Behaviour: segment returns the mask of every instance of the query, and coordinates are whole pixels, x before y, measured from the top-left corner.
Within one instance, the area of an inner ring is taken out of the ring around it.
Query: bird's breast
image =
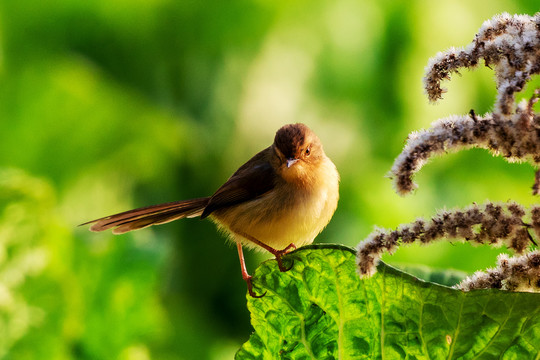
[[[241,242],[249,247],[253,245],[250,241],[237,234],[240,233],[247,234],[276,249],[282,249],[293,243],[298,247],[312,242],[317,235],[329,222],[337,206],[339,177],[334,165],[330,162],[331,166],[319,181],[312,183],[310,187],[301,187],[285,182],[276,184],[275,188],[254,200],[216,211],[212,216],[220,227],[230,233],[233,240]]]

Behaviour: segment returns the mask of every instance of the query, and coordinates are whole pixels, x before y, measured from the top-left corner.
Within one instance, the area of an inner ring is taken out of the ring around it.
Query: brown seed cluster
[[[526,160],[536,164],[540,164],[540,115],[534,113],[533,108],[538,99],[538,92],[528,101],[522,101],[510,119],[495,113],[478,116],[472,112],[465,116],[453,116],[435,121],[429,129],[411,134],[404,149],[396,159],[391,170],[390,177],[393,178],[396,191],[401,195],[406,195],[416,188],[416,184],[412,180],[413,175],[433,156],[443,154],[447,152],[476,147],[489,150],[495,155],[501,155],[510,161],[521,161]],[[538,184],[533,190],[538,191]]]
[[[520,205],[513,202],[499,204],[488,202],[482,206],[474,205],[468,208],[449,211],[442,211],[429,220],[419,219],[409,224],[402,225],[396,230],[377,229],[357,246],[357,263],[360,276],[372,276],[376,271],[376,267],[381,257],[385,252],[393,253],[399,245],[415,242],[426,244],[443,239],[457,239],[479,244],[488,244],[497,247],[503,245],[517,253],[522,253],[532,244],[537,244],[529,231],[533,231],[536,238],[540,238],[540,207],[533,206],[530,210],[530,223],[525,222],[526,210]]]
[[[534,113],[533,106],[538,101],[538,90],[529,101],[523,101],[516,105],[514,93],[522,91],[532,75],[540,73],[540,12],[533,16],[523,15],[511,15],[504,13],[485,22],[480,29],[473,42],[466,47],[460,49],[452,48],[435,56],[428,63],[424,80],[425,89],[430,101],[438,101],[446,90],[441,87],[441,81],[450,79],[451,73],[458,73],[461,68],[472,68],[478,65],[483,59],[486,66],[494,67],[497,85],[497,97],[493,112],[478,118],[471,109],[469,116],[454,116],[434,122],[429,129],[410,135],[406,146],[393,165],[390,176],[394,179],[396,189],[399,194],[404,195],[416,188],[411,178],[431,157],[445,152],[477,147],[490,150],[494,155],[502,155],[510,161],[529,161],[536,165],[540,164],[540,115]],[[540,188],[540,174],[537,174],[532,193],[537,194]]]
[[[535,113],[533,107],[540,97],[540,91],[536,90],[533,96],[516,104],[515,93],[522,91],[532,75],[540,73],[540,12],[532,16],[503,14],[485,22],[471,44],[461,49],[451,49],[434,57],[426,68],[425,89],[430,101],[437,101],[445,91],[440,84],[462,68],[473,68],[483,60],[486,66],[494,68],[497,82],[497,97],[493,112],[478,117],[473,110],[467,115],[460,116],[456,115],[434,122],[429,129],[410,134],[403,152],[396,158],[390,174],[399,195],[409,194],[416,186],[411,178],[431,157],[449,152],[476,147],[486,149],[494,154],[503,156],[509,161],[528,161],[536,166],[540,165],[540,114]],[[376,267],[383,253],[393,253],[399,245],[417,241],[424,244],[443,239],[458,239],[478,244],[503,245],[520,255],[511,258],[504,254],[499,256],[497,268],[475,273],[456,287],[466,291],[479,288],[494,288],[518,291],[540,291],[540,251],[527,252],[531,244],[537,245],[535,239],[540,238],[540,206],[533,206],[527,211],[519,204],[512,202],[498,204],[489,202],[484,205],[449,211],[441,211],[429,220],[419,219],[409,224],[402,225],[396,230],[377,229],[357,246],[357,264],[360,277],[370,276],[376,272]],[[540,171],[538,169],[533,187],[533,194],[540,193]]]
[[[457,73],[460,68],[473,68],[483,59],[486,66],[490,67],[494,66],[496,75],[498,94],[495,112],[504,115],[512,115],[515,104],[514,94],[522,90],[531,75],[540,73],[540,12],[533,16],[523,15],[511,15],[504,13],[485,22],[480,29],[473,42],[466,47],[458,49],[454,48],[438,54],[432,58],[426,68],[426,75],[424,79],[425,89],[431,102],[441,98],[446,89],[441,88],[440,81],[450,79],[450,73]]]
[[[496,268],[488,269],[484,272],[479,271],[464,280],[459,284],[454,287],[464,291],[469,291],[475,289],[484,289],[493,288],[512,291],[540,292],[540,251],[534,251],[520,256],[509,257],[507,254],[499,254]]]

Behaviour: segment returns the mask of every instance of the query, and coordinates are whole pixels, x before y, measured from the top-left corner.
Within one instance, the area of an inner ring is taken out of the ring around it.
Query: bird
[[[121,234],[184,218],[209,218],[236,244],[241,267],[242,277],[246,281],[249,295],[256,298],[264,296],[255,294],[252,281],[245,264],[243,248],[265,250],[275,256],[280,272],[291,270],[283,264],[282,257],[289,252],[299,247],[312,243],[317,235],[324,229],[331,219],[337,207],[339,196],[339,186],[340,176],[334,163],[326,156],[320,139],[309,127],[302,123],[286,124],[277,130],[272,145],[257,153],[237,170],[212,196],[172,202],[139,208],[85,222],[80,226],[91,224],[89,231],[98,232],[111,229],[113,234]]]

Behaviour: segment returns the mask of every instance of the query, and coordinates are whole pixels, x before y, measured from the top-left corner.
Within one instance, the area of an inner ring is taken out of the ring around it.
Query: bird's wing
[[[229,179],[229,180],[218,189],[211,198],[200,218],[204,219],[214,211],[226,207],[249,201],[255,199],[273,189],[275,185],[275,172],[268,159],[269,147],[257,154],[237,170]]]

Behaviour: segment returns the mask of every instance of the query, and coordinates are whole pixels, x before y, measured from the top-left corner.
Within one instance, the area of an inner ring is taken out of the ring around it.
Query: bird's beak
[[[288,159],[287,160],[287,168],[289,168],[298,161],[298,159],[290,158]]]

